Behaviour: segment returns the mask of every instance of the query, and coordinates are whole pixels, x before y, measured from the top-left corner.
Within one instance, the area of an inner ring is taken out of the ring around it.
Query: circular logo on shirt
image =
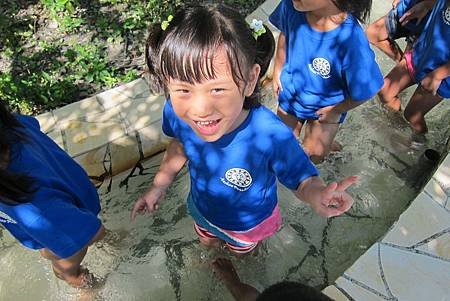
[[[309,67],[312,72],[320,76],[325,79],[330,77],[331,66],[329,62],[324,58],[315,58],[312,62],[312,64],[309,64]]]
[[[225,174],[225,179],[230,183],[236,186],[235,188],[239,190],[244,189],[242,190],[247,190],[248,188],[252,183],[252,178],[250,174],[247,170],[240,168],[230,168]]]
[[[445,24],[450,25],[450,7],[447,7],[446,10],[443,11],[443,17],[444,23],[447,23]]]

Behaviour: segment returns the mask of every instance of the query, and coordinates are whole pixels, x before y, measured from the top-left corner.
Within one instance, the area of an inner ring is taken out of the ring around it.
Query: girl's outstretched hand
[[[275,98],[278,99],[280,92],[281,91],[283,90],[280,78],[280,72],[274,71],[273,77],[272,79],[272,83],[273,93]]]
[[[353,201],[352,197],[345,191],[348,187],[357,182],[358,178],[357,176],[351,176],[346,178],[339,182],[334,182],[329,184],[325,187],[321,189],[316,195],[312,197],[311,201],[309,202],[312,208],[319,214],[326,217],[331,217],[338,216],[342,214],[351,208]]]
[[[159,209],[159,202],[164,198],[166,193],[166,189],[161,188],[157,188],[152,186],[145,194],[136,201],[132,210],[131,215],[131,219],[133,222],[138,214],[144,214],[145,212],[152,213]]]

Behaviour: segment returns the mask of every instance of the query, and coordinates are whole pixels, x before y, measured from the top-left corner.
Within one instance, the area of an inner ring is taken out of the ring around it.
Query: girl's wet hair
[[[275,48],[275,42],[271,31],[266,27],[266,33],[255,39],[249,26],[242,15],[234,9],[222,4],[204,4],[202,5],[191,5],[177,11],[166,30],[162,30],[160,24],[155,24],[150,27],[146,45],[146,61],[148,69],[151,89],[155,92],[167,94],[166,84],[171,79],[187,82],[193,84],[215,78],[215,71],[212,64],[213,59],[220,49],[224,49],[229,61],[234,82],[240,87],[247,82],[249,73],[254,64],[259,64],[261,68],[260,77],[264,75],[267,70]],[[258,84],[253,94],[244,101],[244,110],[259,105],[259,89]]]
[[[10,152],[13,145],[19,143],[26,143],[27,138],[22,130],[23,126],[5,106],[3,100],[0,100],[0,162],[2,166],[0,169],[0,202],[9,205],[15,205],[27,202],[29,198],[35,190],[34,187],[34,180],[25,174],[15,173],[7,170],[5,166],[7,166],[9,160],[14,160],[14,158],[4,159]]]
[[[361,22],[364,23],[367,21],[370,16],[370,13],[372,5],[372,0],[332,0],[335,5],[342,11],[349,12]]]

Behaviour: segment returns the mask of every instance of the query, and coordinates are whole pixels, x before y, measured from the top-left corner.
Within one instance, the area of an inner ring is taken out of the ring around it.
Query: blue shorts
[[[320,116],[317,116],[315,112],[311,112],[311,114],[301,114],[297,112],[297,111],[293,109],[289,102],[284,100],[286,98],[279,97],[279,105],[282,110],[291,115],[294,116],[299,119],[299,121],[303,123],[308,120],[318,120]],[[342,113],[338,122],[338,124],[342,124],[346,118],[347,112],[343,112],[345,113]],[[281,96],[281,91],[280,94]]]

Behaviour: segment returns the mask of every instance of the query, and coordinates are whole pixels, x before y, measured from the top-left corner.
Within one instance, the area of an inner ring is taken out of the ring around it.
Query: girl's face
[[[187,82],[175,80],[170,80],[167,85],[170,97],[175,113],[190,126],[199,137],[208,142],[216,141],[224,135],[234,130],[244,121],[249,112],[243,109],[243,105],[245,96],[250,96],[253,92],[258,78],[260,67],[256,63],[252,68],[250,72],[247,84],[242,83],[238,86],[233,80],[229,62],[225,51],[222,47],[217,53],[212,64],[217,78],[205,80],[200,83],[191,84]]]
[[[299,11],[306,12],[316,11],[317,10],[327,8],[331,5],[334,4],[329,0],[292,0],[293,2],[294,8]]]

